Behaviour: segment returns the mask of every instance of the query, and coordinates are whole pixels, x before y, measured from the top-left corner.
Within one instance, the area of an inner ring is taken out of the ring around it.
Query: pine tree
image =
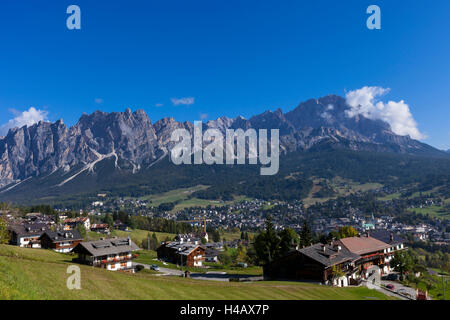
[[[312,233],[310,228],[307,222],[305,221],[300,234],[300,246],[303,247],[307,247],[311,245],[312,245]]]
[[[151,250],[155,250],[157,249],[159,245],[157,237],[155,233],[152,234],[151,243]]]
[[[278,257],[280,253],[280,244],[281,240],[277,234],[273,226],[272,220],[269,215],[266,220],[266,230],[262,233],[257,236],[254,244],[255,250],[260,261],[265,264],[269,263]]]

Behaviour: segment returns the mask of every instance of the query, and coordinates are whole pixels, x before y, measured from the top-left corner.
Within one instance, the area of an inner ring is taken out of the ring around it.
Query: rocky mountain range
[[[106,159],[112,159],[117,169],[135,174],[144,168],[148,168],[166,156],[174,144],[169,142],[172,131],[177,128],[184,128],[192,132],[194,125],[190,122],[178,122],[171,118],[165,118],[153,123],[143,109],[133,112],[129,108],[124,112],[107,113],[98,111],[88,115],[84,114],[74,126],[68,128],[61,119],[53,123],[41,122],[31,126],[11,129],[6,136],[0,139],[0,189],[9,190],[28,179],[58,172],[65,175],[65,179],[57,183],[56,187],[61,186],[73,180],[82,172],[93,172],[96,164]],[[224,117],[203,124],[205,128],[216,128],[224,132],[227,128],[236,129],[280,129],[280,147],[282,153],[320,148],[347,148],[353,150],[358,150],[415,154],[439,155],[445,153],[409,137],[396,135],[385,121],[368,119],[362,116],[349,117],[346,112],[349,108],[344,98],[333,95],[317,99],[308,100],[290,112],[284,113],[279,109],[275,111],[268,111],[247,119],[239,117],[233,119]]]

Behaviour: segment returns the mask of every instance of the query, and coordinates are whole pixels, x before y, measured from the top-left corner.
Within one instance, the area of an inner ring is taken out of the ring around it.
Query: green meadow
[[[112,300],[123,299],[148,300],[237,300],[241,299],[258,300],[335,300],[388,299],[390,298],[376,291],[365,288],[334,288],[312,284],[291,282],[262,282],[246,283],[220,282],[197,280],[174,277],[158,276],[148,272],[129,274],[121,272],[113,272],[93,267],[80,265],[81,273],[81,290],[69,290],[66,285],[68,277],[67,270],[68,266],[72,264],[71,260],[72,256],[39,249],[26,249],[10,246],[0,245],[0,299],[48,300],[60,299],[64,300],[81,299],[95,300],[100,299]]]

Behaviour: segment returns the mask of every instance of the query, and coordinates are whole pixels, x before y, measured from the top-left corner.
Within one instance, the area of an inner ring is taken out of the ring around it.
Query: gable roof
[[[69,224],[82,223],[86,222],[89,218],[90,217],[78,217],[76,218],[68,218],[63,221],[64,223]]]
[[[109,228],[109,225],[105,223],[101,224],[92,224],[91,226],[91,230],[94,229],[105,229]]]
[[[41,237],[47,236],[52,242],[60,242],[70,240],[74,241],[75,240],[83,240],[83,238],[80,233],[76,230],[64,231],[66,230],[60,231],[51,231],[47,230]]]
[[[127,238],[111,238],[113,239],[98,240],[94,241],[82,242],[77,245],[72,252],[78,252],[87,251],[91,255],[96,257],[100,256],[116,254],[133,251],[139,250],[139,247],[131,240]]]
[[[330,267],[334,265],[340,264],[347,261],[357,261],[360,257],[359,255],[351,252],[344,247],[341,247],[340,250],[336,247],[328,244],[324,245],[320,243],[299,250],[297,251],[318,262],[326,267]],[[325,251],[323,248],[325,245]]]
[[[395,233],[391,232],[387,230],[375,230],[370,232],[370,236],[376,239],[388,244],[395,245],[403,243],[407,240]]]
[[[48,228],[47,224],[43,223],[35,223],[33,224],[21,224],[11,225],[8,229],[13,232],[19,237],[41,236]]]
[[[195,250],[200,247],[201,249],[206,250],[203,246],[194,244],[192,243],[181,243],[177,241],[173,242],[169,242],[165,244],[166,247],[171,249],[177,252],[178,254],[186,256],[193,252]]]
[[[344,246],[350,251],[357,254],[361,255],[382,250],[391,247],[386,243],[369,236],[362,236],[360,237],[354,237],[344,238],[339,240],[342,244]]]

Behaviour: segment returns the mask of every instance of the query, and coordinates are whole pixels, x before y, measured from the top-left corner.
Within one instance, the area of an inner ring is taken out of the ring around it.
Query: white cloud
[[[326,111],[325,111],[320,115],[323,119],[330,120],[332,117],[332,115],[328,112],[327,111],[330,111],[334,110],[334,106],[335,105],[329,104],[326,109]]]
[[[0,126],[0,135],[6,135],[9,129],[17,127],[30,126],[41,121],[48,121],[47,116],[48,116],[48,112],[44,110],[38,110],[32,107],[25,111],[21,112],[21,113],[14,110],[12,113],[16,116],[12,119],[6,123]]]
[[[358,115],[362,115],[367,118],[377,120],[382,120],[390,124],[392,131],[397,134],[404,136],[408,135],[412,138],[421,140],[427,137],[419,131],[417,122],[414,119],[411,113],[409,106],[402,100],[398,102],[392,101],[385,103],[377,99],[387,93],[391,90],[379,87],[367,87],[367,86],[360,89],[348,92],[346,95],[347,104],[352,108],[347,111],[347,116],[352,117]]]
[[[155,103],[155,107],[160,107],[165,106],[161,103],[157,103],[156,105]]]
[[[193,97],[186,97],[182,98],[179,99],[177,98],[172,98],[171,100],[174,106],[183,105],[190,105],[194,104],[195,100]]]
[[[331,119],[331,115],[327,112],[323,112],[320,116],[324,119]]]
[[[96,104],[103,104],[104,100],[101,98],[95,98],[94,100]]]
[[[199,115],[201,120],[206,120],[208,118],[208,114],[206,113],[200,113]]]

